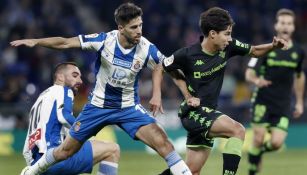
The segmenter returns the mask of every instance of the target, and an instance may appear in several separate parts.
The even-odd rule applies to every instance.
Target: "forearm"
[[[152,96],[155,97],[160,97],[161,99],[161,88],[163,77],[163,68],[161,64],[157,65],[156,65],[152,73],[152,87],[153,85]]]
[[[296,102],[298,105],[298,103],[302,104],[303,103],[303,99],[305,86],[305,75],[302,71],[300,74],[301,75],[297,75],[295,76],[294,85],[294,89],[296,98]]]
[[[55,49],[64,49],[80,47],[80,43],[78,43],[79,41],[78,37],[69,38],[57,37],[51,37],[49,38],[33,39],[36,44],[36,46],[40,46]]]
[[[272,43],[268,43],[270,44],[263,44],[255,46],[252,46],[251,49],[250,55],[254,57],[259,57],[263,56],[269,52],[274,49],[274,47]]]
[[[193,96],[189,93],[186,82],[184,80],[180,79],[173,78],[173,80],[174,82],[181,92],[185,99],[186,100],[191,97]]]
[[[247,81],[251,83],[255,84],[256,82],[259,78],[256,74],[255,70],[251,69],[252,68],[247,68],[246,73],[245,71],[245,75],[246,81]]]

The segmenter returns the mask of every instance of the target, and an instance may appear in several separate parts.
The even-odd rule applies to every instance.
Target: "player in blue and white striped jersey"
[[[65,62],[56,66],[54,76],[54,85],[42,92],[32,107],[29,114],[30,119],[28,131],[24,147],[23,154],[26,160],[27,165],[32,165],[40,159],[48,150],[58,146],[62,143],[69,129],[73,124],[76,118],[72,115],[74,95],[78,90],[82,83],[81,77],[81,73],[75,63],[71,62]],[[119,148],[117,144],[92,140],[90,141],[86,141],[78,152],[68,159],[52,166],[43,174],[46,175],[53,175],[57,174],[66,175],[73,175],[83,173],[90,173],[94,164],[101,162],[98,175],[103,173],[107,174],[106,169],[111,169],[108,167],[116,167],[112,170],[117,171],[117,165],[119,158]]]
[[[66,159],[81,148],[82,143],[90,137],[94,135],[102,128],[107,125],[116,124],[126,132],[132,138],[136,140],[140,140],[157,151],[158,154],[165,159],[170,169],[174,175],[191,175],[190,170],[178,154],[174,150],[173,146],[168,139],[166,133],[156,124],[156,120],[148,114],[139,102],[138,89],[138,79],[143,68],[148,67],[152,69],[161,62],[164,57],[155,46],[142,36],[142,10],[137,6],[131,3],[124,3],[117,8],[115,12],[115,20],[118,25],[118,29],[107,33],[94,34],[88,35],[79,35],[78,37],[68,38],[57,37],[49,38],[19,40],[11,42],[11,46],[17,46],[24,45],[29,47],[40,46],[58,49],[77,48],[92,50],[97,53],[96,66],[95,65],[96,82],[93,90],[89,96],[89,101],[85,106],[83,110],[70,130],[70,133],[63,143],[53,151],[51,151],[33,166],[29,167],[25,174],[32,174],[39,173],[54,163]],[[154,75],[153,96],[151,102],[154,113],[158,111],[162,111],[161,100],[161,94],[159,84],[162,81]]]

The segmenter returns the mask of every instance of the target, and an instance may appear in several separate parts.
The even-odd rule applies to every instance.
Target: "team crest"
[[[135,70],[138,70],[140,67],[140,61],[136,61],[136,62],[133,67],[134,67]]]
[[[77,132],[80,130],[81,122],[77,121],[79,122],[76,122],[74,127],[74,131]]]

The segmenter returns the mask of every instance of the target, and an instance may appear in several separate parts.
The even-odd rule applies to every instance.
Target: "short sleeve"
[[[150,68],[151,69],[153,69],[155,65],[160,63],[165,57],[158,49],[155,45],[151,44],[149,47],[148,54],[148,61],[146,66]]]
[[[85,50],[93,50],[97,51],[102,47],[107,36],[107,34],[102,32],[103,33],[97,34],[98,33],[86,35],[79,35],[79,39],[81,44],[82,49]]]
[[[72,90],[67,87],[64,87],[63,92],[63,96],[61,95],[57,100],[57,113],[58,119],[65,127],[70,128],[74,122],[75,121],[75,117],[71,114],[73,114],[73,103],[74,95]]]
[[[235,56],[238,55],[243,56],[249,54],[251,49],[251,45],[249,44],[244,43],[236,39],[233,39],[232,42],[229,43],[229,48],[228,53],[229,51],[229,57]]]
[[[167,58],[166,58],[162,61],[162,65],[163,65],[165,71],[170,72],[171,72],[178,69],[182,69],[184,67],[186,60],[186,49],[184,48],[177,50],[174,54]]]

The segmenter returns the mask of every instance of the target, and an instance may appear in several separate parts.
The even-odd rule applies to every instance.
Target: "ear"
[[[123,31],[124,27],[125,26],[119,25],[118,24],[118,29],[121,33]]]
[[[57,73],[57,80],[61,82],[65,82],[65,78],[63,73],[59,73],[58,75]]]
[[[209,36],[212,40],[213,39],[216,37],[217,33],[215,30],[210,30],[209,32]]]
[[[276,32],[277,30],[277,21],[274,25],[274,28]]]

